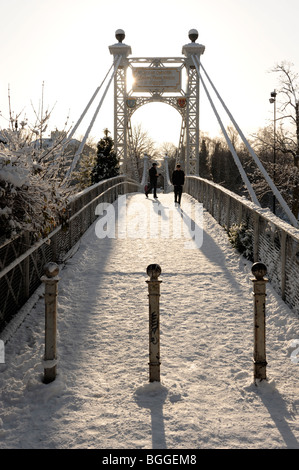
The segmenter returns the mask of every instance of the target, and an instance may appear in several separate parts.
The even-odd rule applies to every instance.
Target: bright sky
[[[137,0],[115,0],[111,2],[100,0],[0,0],[1,24],[0,33],[1,55],[0,98],[0,129],[9,126],[5,118],[9,117],[7,91],[10,84],[12,110],[18,114],[23,108],[30,122],[34,120],[31,103],[38,109],[44,81],[44,106],[50,109],[54,106],[49,132],[57,127],[61,130],[68,115],[70,124],[75,125],[91,97],[106,75],[113,59],[108,46],[116,43],[115,30],[124,29],[126,36],[124,43],[132,47],[132,57],[182,57],[182,46],[190,42],[188,35],[189,30],[195,28],[199,34],[197,42],[205,45],[206,49],[202,59],[203,64],[223,99],[246,136],[267,124],[273,117],[273,106],[269,102],[270,92],[278,87],[277,74],[268,72],[278,63],[288,61],[294,63],[294,70],[299,72],[299,32],[298,28],[299,0],[154,0],[141,5]],[[172,142],[178,146],[181,121],[179,113],[173,108],[165,104],[154,103],[144,106],[134,113],[132,120],[133,126],[140,122],[143,127],[156,142]],[[111,85],[91,134],[97,142],[106,127],[113,132],[113,86]],[[202,88],[201,102],[200,128],[212,136],[220,133],[219,125],[210,110]],[[94,108],[81,125],[77,135],[85,134],[93,113]],[[102,95],[102,88],[96,102],[98,104]]]

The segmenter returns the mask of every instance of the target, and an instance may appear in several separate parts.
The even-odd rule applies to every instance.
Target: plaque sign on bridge
[[[193,29],[188,32],[191,42],[183,46],[182,51],[183,57],[131,57],[131,47],[123,43],[125,36],[124,30],[117,30],[115,34],[118,43],[108,47],[118,65],[114,77],[114,140],[116,152],[123,166],[123,171],[135,179],[139,180],[137,164],[137,160],[133,153],[133,140],[131,124],[131,117],[137,109],[146,104],[153,102],[160,102],[170,105],[180,113],[182,120],[177,160],[182,164],[187,174],[198,175],[199,135],[199,77],[191,57],[198,56],[204,53],[205,46],[197,43],[198,32]],[[128,82],[127,78],[128,70],[131,70],[132,80],[131,89],[128,89]],[[186,89],[182,90],[182,74],[184,70],[186,78]]]
[[[177,67],[176,68],[170,67],[133,67],[132,70],[133,81],[132,90],[134,92],[157,92],[161,93],[168,92],[174,92],[181,93],[181,69]]]

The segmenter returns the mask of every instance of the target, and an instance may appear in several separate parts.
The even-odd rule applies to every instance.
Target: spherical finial
[[[189,39],[193,42],[195,42],[198,37],[198,31],[195,29],[191,29],[189,32]]]
[[[259,262],[257,262],[252,265],[252,270],[251,268],[252,273],[258,281],[259,280],[263,280],[263,279],[267,272],[267,268],[266,267],[263,263]]]
[[[57,276],[59,272],[59,267],[56,263],[52,262],[48,262],[44,267],[44,271],[45,275],[49,278],[52,278]]]
[[[116,29],[115,36],[116,38],[121,44],[122,42],[125,38],[125,34],[124,30],[120,29],[118,29],[117,31]]]
[[[161,272],[161,267],[157,264],[152,264],[147,267],[147,273],[151,280],[155,280],[156,279],[160,276]]]

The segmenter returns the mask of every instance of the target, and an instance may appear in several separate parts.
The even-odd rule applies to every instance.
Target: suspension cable
[[[235,162],[243,180],[243,181],[247,188],[252,200],[256,205],[260,206],[260,204],[251,185],[247,176],[244,170],[237,154],[225,129],[220,117],[212,100],[206,86],[204,81],[201,76],[199,69],[199,66],[195,59],[196,56],[192,55],[192,59],[195,66],[200,79],[204,88],[213,110],[216,116],[218,121],[226,140]]]
[[[111,70],[114,65],[114,63],[113,62],[109,69],[101,84],[97,88],[94,93],[85,109],[74,127],[67,138],[65,144],[66,144],[69,142],[81,123],[87,112],[94,100],[105,81]]]
[[[65,177],[64,182],[68,179],[74,169],[81,154],[85,145],[86,141],[93,126],[97,116],[111,83],[116,73],[122,57],[121,55],[117,55],[116,58],[114,71],[110,78],[107,86],[105,90],[98,106],[91,121],[89,126],[81,143],[73,159],[71,166],[67,172],[66,176]]]
[[[196,56],[197,61],[200,66],[203,70],[208,80],[216,94],[221,103],[231,120],[252,157],[263,175],[266,181],[269,185],[273,193],[280,203],[287,216],[288,216],[291,223],[296,227],[298,227],[298,221],[290,209],[288,205],[282,196],[280,192],[270,177],[259,159],[252,148],[238,125],[230,112],[219,94],[207,73],[199,58]]]

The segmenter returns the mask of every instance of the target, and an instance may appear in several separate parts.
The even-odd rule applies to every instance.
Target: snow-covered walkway
[[[55,381],[48,385],[42,384],[44,343],[44,301],[41,296],[33,308],[28,303],[20,313],[24,320],[5,345],[5,364],[0,364],[0,448],[69,449],[81,448],[104,449],[299,448],[299,399],[298,392],[299,362],[295,347],[299,346],[299,318],[280,299],[268,283],[267,288],[267,382],[253,384],[253,307],[251,263],[239,256],[231,246],[223,229],[204,210],[203,246],[186,247],[187,239],[178,234],[182,224],[189,224],[188,209],[197,205],[191,197],[184,195],[182,201],[183,215],[174,207],[173,194],[159,196],[160,205],[140,194],[127,196],[127,222],[131,236],[99,239],[100,225],[93,224],[81,240],[77,250],[60,271],[58,317],[58,374]],[[148,383],[148,297],[146,267],[156,262],[162,267],[160,304],[161,340],[161,383]],[[174,234],[167,234],[168,227],[175,227]],[[160,231],[160,238],[155,237],[157,227]],[[10,329],[1,337],[9,337]]]

